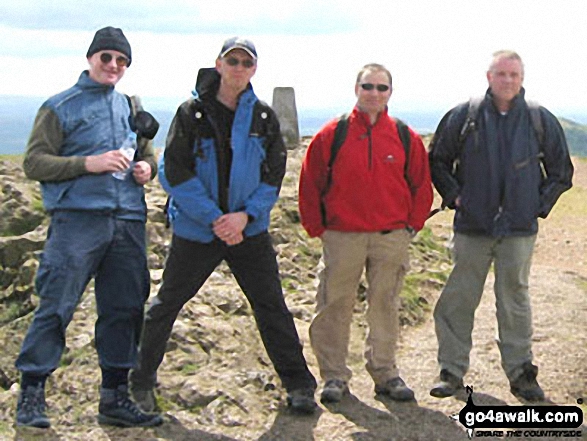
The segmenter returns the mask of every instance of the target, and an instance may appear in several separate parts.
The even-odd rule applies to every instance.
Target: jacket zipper
[[[368,144],[368,168],[371,172],[372,168],[372,130],[370,126],[367,128]]]

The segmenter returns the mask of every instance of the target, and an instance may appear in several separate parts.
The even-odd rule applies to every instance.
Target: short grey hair
[[[493,53],[491,62],[489,66],[489,71],[494,71],[495,65],[502,59],[506,59],[515,60],[521,63],[522,71],[522,75],[524,75],[524,64],[520,55],[516,52],[512,50],[500,50]]]

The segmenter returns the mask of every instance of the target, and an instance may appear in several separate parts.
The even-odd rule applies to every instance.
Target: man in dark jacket
[[[163,160],[160,165],[160,181],[171,197],[169,213],[173,228],[173,237],[160,291],[149,308],[141,341],[138,367],[131,372],[132,392],[135,399],[145,411],[157,411],[154,391],[159,367],[175,320],[183,305],[194,296],[219,264],[226,261],[251,305],[265,348],[288,394],[288,403],[294,410],[309,413],[315,410],[314,392],[316,383],[306,364],[292,316],[284,302],[276,257],[268,230],[271,209],[277,200],[286,165],[286,152],[276,115],[268,105],[258,100],[250,83],[257,67],[257,53],[252,41],[235,37],[225,41],[213,69],[200,69],[196,86],[197,98],[188,100],[180,106],[170,128]]]
[[[140,137],[134,163],[118,150],[127,138],[134,138],[136,118],[132,118],[129,100],[114,88],[131,63],[131,47],[119,28],[107,27],[97,31],[87,53],[89,70],[83,72],[73,87],[47,100],[38,112],[24,158],[24,169],[27,177],[41,182],[44,207],[52,217],[47,239],[36,278],[36,287],[40,301],[15,365],[22,374],[21,387],[17,408],[17,425],[45,428],[51,425],[45,413],[45,383],[48,376],[56,369],[65,346],[66,330],[88,282],[94,277],[98,318],[95,329],[95,343],[102,375],[98,421],[102,423],[123,426],[150,426],[162,423],[161,417],[143,414],[128,397],[128,371],[136,363],[138,343],[142,328],[144,304],[149,294],[149,274],[147,266],[145,232],[146,212],[143,185],[156,175],[156,165],[150,139]],[[127,171],[123,179],[117,178],[112,173]]]
[[[571,187],[573,169],[563,131],[556,118],[543,107],[538,107],[541,129],[537,130],[522,88],[524,69],[520,56],[512,51],[499,51],[494,54],[487,76],[489,88],[470,129],[462,131],[470,114],[468,103],[458,106],[448,113],[436,134],[430,157],[432,179],[446,206],[456,209],[454,221],[454,268],[436,305],[434,315],[439,348],[440,379],[430,392],[435,398],[454,395],[463,385],[462,378],[468,371],[475,311],[479,304],[490,265],[494,264],[499,349],[503,368],[509,380],[511,393],[527,401],[542,401],[545,394],[536,380],[538,369],[533,363],[531,345],[532,327],[528,280],[532,255],[538,229],[537,217],[546,218],[561,194]]]

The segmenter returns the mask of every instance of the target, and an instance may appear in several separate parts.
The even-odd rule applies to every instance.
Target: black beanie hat
[[[129,43],[121,29],[108,26],[97,31],[87,53],[86,57],[88,58],[100,51],[105,50],[114,50],[120,52],[129,58],[128,66],[130,66],[132,58],[131,55],[131,48]]]

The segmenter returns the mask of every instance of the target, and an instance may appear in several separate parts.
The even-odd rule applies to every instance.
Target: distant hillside
[[[564,118],[558,118],[563,128],[572,155],[576,156],[587,157],[587,125],[582,125]]]
[[[18,154],[24,152],[37,110],[46,98],[42,97],[4,96],[0,95],[0,154]],[[572,121],[569,117],[583,122],[587,121],[587,115],[583,112],[559,118],[566,134],[570,150],[573,155],[587,157],[587,126]],[[391,113],[396,117],[400,118],[418,132],[424,135],[433,132],[443,114],[443,111],[426,110],[418,111],[405,111],[393,108]],[[328,121],[344,111],[338,112],[331,110],[305,109],[298,109],[301,136],[310,136],[315,133]],[[176,102],[168,108],[157,106],[148,108],[160,122],[160,128],[154,141],[156,147],[163,147],[170,124],[176,109]],[[147,108],[149,100],[145,98],[143,102]]]

